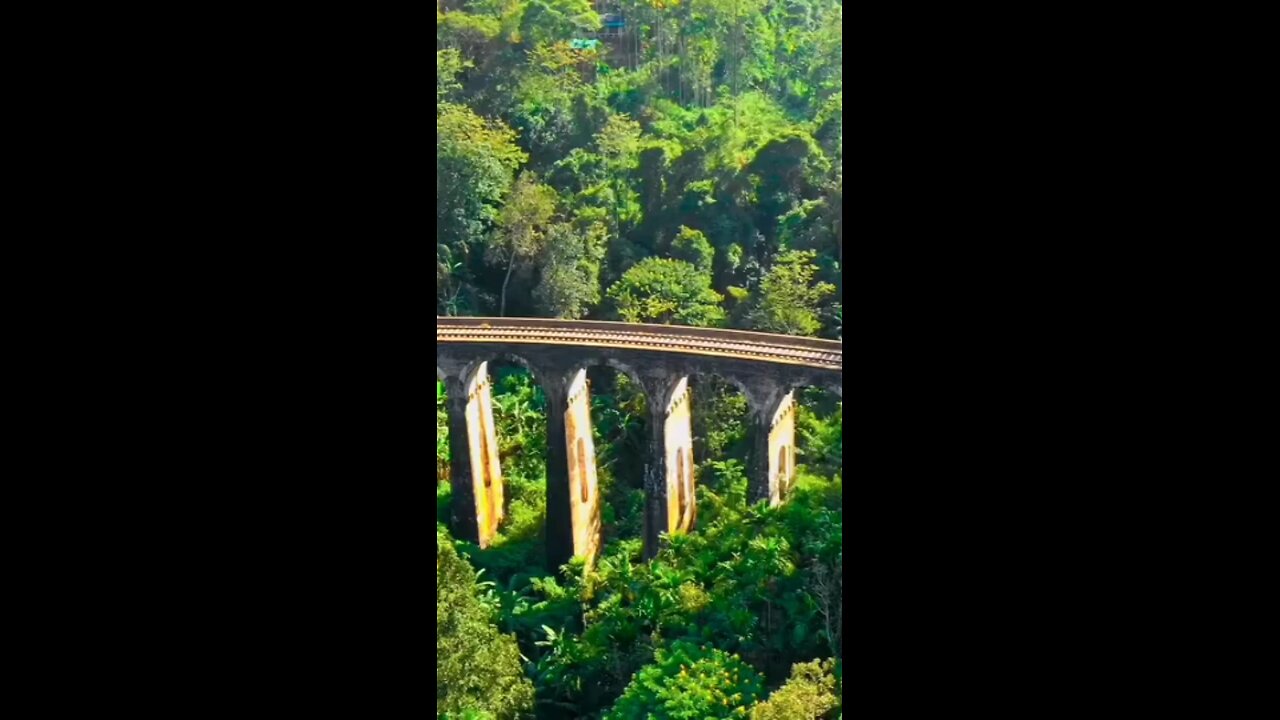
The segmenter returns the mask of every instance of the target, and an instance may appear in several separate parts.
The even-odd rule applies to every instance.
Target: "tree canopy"
[[[842,0],[437,0],[437,315],[509,315],[722,327],[838,339],[843,335],[843,183]],[[644,468],[652,431],[646,396],[627,373],[591,375],[590,398],[601,511],[602,551],[594,563],[544,568],[548,445],[547,397],[528,371],[493,365],[493,412],[508,512],[491,545],[482,549],[450,535],[449,428],[444,384],[437,382],[437,717],[458,720],[598,720],[728,718],[831,720],[841,713],[843,620],[842,403],[836,396],[797,388],[795,485],[779,508],[748,503],[749,403],[736,388],[715,378],[692,378],[697,528],[668,537],[656,558],[643,558]]]
[[[840,0],[622,0],[593,4],[584,0],[458,0],[437,5],[437,313],[641,319],[666,323],[693,323],[838,338],[837,304],[843,266],[843,184],[842,4]],[[686,265],[647,264],[644,271],[662,288],[647,294],[625,275],[650,260],[678,260]],[[535,174],[537,183],[521,187],[518,178]],[[794,280],[804,285],[788,293],[780,285]],[[681,312],[680,302],[692,302],[692,312]]]
[[[474,570],[459,556],[449,540],[437,533],[437,602],[436,631],[437,635],[436,666],[437,683],[436,714],[466,717],[465,713],[487,713],[498,720],[509,720],[532,707],[533,686],[523,675],[519,649],[514,638],[502,635],[495,626],[496,608],[483,602]]]

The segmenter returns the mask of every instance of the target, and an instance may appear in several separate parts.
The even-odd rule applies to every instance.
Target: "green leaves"
[[[512,313],[598,318],[619,308],[601,292],[638,264],[653,257],[683,260],[708,276],[723,317],[671,318],[681,308],[660,302],[627,313],[684,323],[733,326],[813,334],[809,304],[790,314],[749,307],[742,295],[745,287],[760,301],[760,282],[785,250],[815,250],[820,280],[839,284],[842,243],[842,6],[839,0],[650,0],[609,6],[611,34],[596,36],[602,22],[590,0],[470,0],[437,7],[437,313],[502,314],[505,298],[518,297]],[[557,195],[556,216],[549,223],[510,189],[514,175],[527,163]],[[544,253],[512,254],[509,228],[522,219],[543,227]],[[505,211],[504,232],[495,231]]]
[[[437,156],[437,314],[445,314],[455,308],[460,290],[459,285],[467,280],[466,271],[453,265],[457,258],[469,257],[471,247],[481,245],[497,219],[499,211],[511,187],[514,171],[528,158],[515,144],[515,134],[500,122],[484,119],[465,106],[442,103],[437,106],[436,152]]]
[[[533,685],[523,675],[519,650],[514,639],[500,634],[493,623],[494,613],[492,605],[481,601],[480,592],[485,587],[477,584],[477,576],[468,563],[458,556],[449,537],[437,532],[436,697],[437,716],[477,717],[476,713],[487,713],[497,720],[511,720],[533,706]]]
[[[709,647],[681,641],[656,652],[655,662],[638,673],[614,708],[605,716],[605,720],[698,720],[740,717],[763,693],[763,678],[740,658]]]
[[[512,276],[517,266],[526,264],[542,254],[546,246],[547,232],[556,211],[556,195],[551,189],[539,183],[535,175],[527,172],[521,174],[498,217],[497,230],[486,249],[486,260],[505,271],[501,292],[499,315],[506,316],[507,296]]]
[[[837,691],[837,681],[834,675],[836,664],[834,660],[826,660],[794,665],[790,680],[783,687],[773,693],[767,701],[755,707],[751,714],[751,720],[815,720],[841,705]]]
[[[670,324],[710,327],[721,325],[726,316],[719,304],[724,298],[711,289],[711,277],[684,261],[651,258],[641,262],[625,273],[621,279],[610,288],[607,294],[612,301],[617,316],[627,322]]]
[[[794,335],[816,335],[822,327],[820,312],[823,301],[836,292],[835,287],[828,283],[814,281],[819,268],[812,262],[817,254],[813,252],[790,251],[780,254],[762,280],[756,305],[751,314],[752,325],[763,331]]]
[[[521,24],[521,34],[525,42],[530,46],[578,37],[598,30],[601,26],[600,16],[595,12],[589,0],[527,0]]]
[[[465,62],[456,49],[437,50],[437,108],[443,102],[447,101],[450,95],[461,88],[456,79],[470,63]]]
[[[534,289],[534,297],[540,309],[548,316],[570,319],[583,318],[601,298],[600,277],[607,239],[604,226],[598,223],[590,223],[580,229],[577,224],[557,223],[548,229],[540,284]]]
[[[712,273],[715,251],[711,244],[702,232],[681,226],[672,244],[671,253],[675,259],[682,260],[691,264],[700,272],[708,274]]]
[[[449,474],[449,461],[450,457],[448,436],[449,430],[446,403],[445,391],[443,383],[437,381],[436,385],[437,395],[436,409],[437,415],[437,481],[438,485],[447,481]]]

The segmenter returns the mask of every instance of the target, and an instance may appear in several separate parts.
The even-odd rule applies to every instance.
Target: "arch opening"
[[[690,490],[696,502],[696,487],[705,486],[709,492],[723,497],[736,494],[747,495],[748,471],[750,466],[749,401],[745,387],[738,381],[713,373],[700,373],[690,376],[692,392],[692,429],[693,439],[690,449]],[[692,518],[697,519],[697,502],[690,512]]]
[[[786,453],[786,467],[792,477],[786,488],[787,496],[795,490],[797,483],[810,479],[815,481],[842,482],[844,462],[843,451],[843,404],[841,396],[822,387],[805,386],[796,389],[793,394],[795,401],[795,426],[794,439]]]
[[[473,496],[482,549],[472,557],[476,567],[500,572],[500,568],[513,564],[540,566],[545,556],[547,426],[546,395],[527,361],[516,355],[503,353],[474,362],[465,369],[467,446],[470,453],[471,478],[469,484]],[[472,511],[466,508],[457,508],[454,513]]]
[[[600,533],[605,547],[619,540],[640,539],[643,535],[645,499],[644,488],[644,468],[648,461],[650,430],[648,423],[648,399],[635,371],[625,364],[608,359],[585,366],[591,394],[590,414],[595,464],[595,497],[599,503]]]
[[[695,411],[693,415],[694,454],[704,466],[709,461],[736,461],[745,465],[749,457],[748,434],[749,399],[746,388],[739,382],[714,373],[700,373],[689,376]]]

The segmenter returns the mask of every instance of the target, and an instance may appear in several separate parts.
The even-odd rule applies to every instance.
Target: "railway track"
[[[842,342],[776,335],[696,328],[582,321],[562,321],[537,319],[437,318],[437,343],[475,343],[605,347],[734,358],[780,364],[798,365],[842,372]]]

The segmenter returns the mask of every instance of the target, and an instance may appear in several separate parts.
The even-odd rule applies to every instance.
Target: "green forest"
[[[842,340],[842,1],[833,0],[437,0],[437,316],[553,317],[718,327]],[[775,508],[748,503],[746,399],[736,387],[711,375],[692,378],[698,527],[667,538],[656,559],[642,559],[643,473],[647,438],[645,397],[627,375],[606,369],[591,369],[591,412],[602,498],[603,546],[596,562],[547,568],[545,546],[547,425],[543,392],[525,369],[500,361],[492,363],[494,413],[508,508],[498,539],[485,550],[451,536],[448,426],[444,385],[437,383],[437,717],[451,719],[809,719],[841,717],[843,694],[842,402],[816,388],[798,391],[798,483],[786,502]]]

